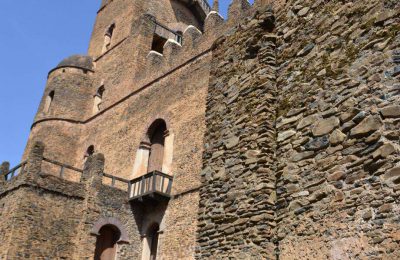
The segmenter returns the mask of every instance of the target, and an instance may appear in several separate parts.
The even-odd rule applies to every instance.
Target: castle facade
[[[75,55],[65,59],[49,72],[46,88],[35,118],[21,164],[13,168],[6,162],[0,167],[0,259],[144,259],[400,259],[400,102],[400,2],[391,0],[340,1],[336,0],[297,1],[291,0],[270,1],[258,0],[252,5],[246,0],[232,0],[226,21],[219,13],[218,0],[211,7],[206,0],[102,0],[93,31],[87,55]]]

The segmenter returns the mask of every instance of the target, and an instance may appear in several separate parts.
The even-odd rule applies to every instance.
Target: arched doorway
[[[97,260],[114,260],[116,259],[117,247],[117,243],[121,236],[121,232],[114,226],[110,225],[106,225],[101,228],[98,235],[96,245],[95,255],[94,259]]]
[[[153,123],[148,132],[148,134],[150,141],[150,150],[148,168],[148,172],[157,171],[162,171],[163,160],[164,156],[164,145],[165,139],[166,125],[164,121],[162,120],[158,120]]]

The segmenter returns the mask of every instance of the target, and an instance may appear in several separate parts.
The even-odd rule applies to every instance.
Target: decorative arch
[[[150,145],[150,150],[148,164],[148,172],[157,171],[162,171],[164,156],[165,138],[165,134],[167,130],[165,121],[161,119],[158,119],[152,123],[148,129],[147,133],[147,137],[149,141]]]
[[[165,124],[166,130],[167,132],[171,128],[169,120],[167,118],[157,117],[153,117],[152,119],[148,120],[146,125],[148,126],[147,129],[145,127],[144,133],[142,138],[142,142],[146,143],[150,143],[150,135],[159,124]]]
[[[120,237],[118,241],[117,242],[118,244],[125,243],[129,243],[129,237],[127,231],[125,227],[117,218],[111,217],[107,217],[99,219],[94,225],[90,233],[91,234],[97,236],[101,235],[100,234],[100,230],[105,226],[113,226],[118,229],[120,233]]]
[[[132,179],[142,176],[153,171],[160,171],[166,174],[171,174],[173,155],[173,148],[174,134],[169,130],[169,126],[166,120],[165,120],[158,117],[150,123],[148,128],[145,130],[137,151],[132,174]]]

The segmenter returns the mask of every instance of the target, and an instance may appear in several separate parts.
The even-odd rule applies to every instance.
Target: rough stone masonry
[[[274,34],[262,28],[274,19],[264,17],[266,13],[256,13],[237,27],[235,32],[218,40],[215,44],[207,103],[205,146],[203,164],[198,231],[198,258],[287,259],[400,259],[400,214],[399,198],[400,188],[399,139],[400,105],[399,91],[400,3],[395,1],[288,1],[275,9],[276,18]]]
[[[156,259],[389,259],[400,259],[400,6],[397,0],[374,0],[352,1],[326,0],[304,1],[284,0],[276,1],[256,0],[252,7],[246,0],[232,0],[226,21],[219,15],[217,0],[212,9],[201,1],[159,0],[155,1],[102,0],[87,56],[74,56],[65,60],[50,72],[42,103],[35,119],[18,176],[14,176],[8,163],[1,164],[0,196],[0,259],[93,259],[102,226],[112,226],[120,231],[115,258],[120,259],[148,259],[148,227],[153,223],[159,224]],[[145,176],[131,174],[152,144],[148,132],[153,123],[161,119],[165,121],[164,143],[172,161],[168,163],[168,175],[173,176],[172,192],[167,203],[138,203],[130,200],[131,192],[125,185],[132,179]],[[181,32],[182,42],[167,38],[161,53],[152,49],[157,29],[168,35]],[[93,98],[100,86],[105,90],[97,113],[93,114]],[[51,92],[54,97],[49,111],[43,112]],[[91,144],[94,152],[86,156],[85,152]],[[106,31],[107,49],[103,44]],[[112,38],[109,28],[115,29]]]

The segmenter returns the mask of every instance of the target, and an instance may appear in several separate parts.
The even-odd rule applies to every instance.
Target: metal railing
[[[83,170],[79,169],[74,167],[51,159],[45,158],[43,158],[43,161],[49,163],[57,168],[59,168],[55,175],[63,179],[70,179],[72,178],[66,178],[66,176],[67,172],[72,174],[75,175],[72,179],[74,179],[75,181],[80,180]]]
[[[103,173],[103,184],[108,185],[115,188],[121,189],[127,191],[129,191],[131,183],[129,182],[131,181],[118,177],[114,176],[109,174]]]
[[[153,21],[155,25],[155,29],[154,33],[166,39],[172,39],[182,45],[183,39],[182,34],[179,33],[173,30],[158,22],[155,18],[156,17],[152,17],[152,21]]]
[[[5,174],[4,173],[4,177],[6,181],[10,181],[15,177],[23,173],[25,169],[25,167],[27,163],[27,161],[25,161],[11,169]]]
[[[142,176],[134,179],[130,181],[129,195],[130,199],[134,199],[141,198],[147,195],[151,195],[158,194],[164,197],[171,198],[171,192],[173,177],[158,171],[154,171]]]

